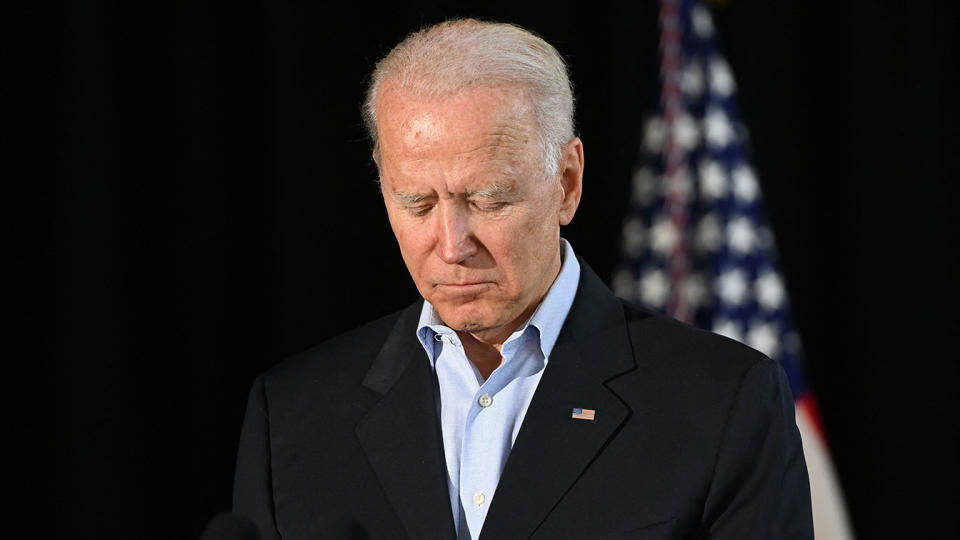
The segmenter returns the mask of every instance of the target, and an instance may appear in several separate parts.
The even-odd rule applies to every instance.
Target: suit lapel
[[[364,385],[383,396],[357,426],[358,438],[383,488],[411,538],[453,538],[455,534],[446,481],[442,442],[435,398],[434,378],[422,347],[415,334],[421,303],[417,302],[401,315],[364,380]]]
[[[624,320],[623,306],[581,259],[581,277],[576,298],[549,360],[504,469],[482,531],[482,539],[525,538],[530,536],[622,424],[630,412],[605,385],[610,379],[632,369],[635,365]],[[571,418],[574,407],[595,410],[594,421]]]

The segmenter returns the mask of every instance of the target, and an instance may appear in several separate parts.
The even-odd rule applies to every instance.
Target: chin
[[[472,321],[469,321],[462,324],[456,325],[452,328],[458,332],[475,333],[480,332],[488,329],[489,327],[481,323]]]
[[[435,308],[446,325],[457,331],[470,332],[476,332],[488,329],[492,326],[487,318],[482,316],[471,309],[466,309],[462,306],[444,309],[435,305]]]

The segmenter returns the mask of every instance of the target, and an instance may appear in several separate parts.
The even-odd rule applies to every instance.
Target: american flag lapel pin
[[[575,419],[593,421],[595,420],[595,410],[591,409],[581,408],[572,408],[572,418]]]

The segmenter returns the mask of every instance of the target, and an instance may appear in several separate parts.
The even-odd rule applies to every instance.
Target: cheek
[[[412,223],[406,216],[402,215],[401,211],[388,205],[387,208],[388,219],[393,233],[402,251],[406,252],[419,239],[423,237],[422,230],[418,231],[416,224]],[[423,229],[422,224],[419,228]]]
[[[412,256],[423,257],[430,249],[432,245],[432,237],[429,228],[426,224],[421,223],[419,224],[408,224],[400,229],[400,233],[397,237],[403,248]]]
[[[523,281],[531,275],[531,269],[537,267],[541,258],[542,246],[543,242],[537,239],[543,234],[535,224],[524,223],[501,231],[497,234],[493,244],[488,246],[496,261],[497,266],[501,268],[511,282],[517,283]]]
[[[404,261],[412,276],[416,279],[425,270],[426,260],[430,250],[430,236],[425,226],[406,223],[401,220],[391,220],[391,225]]]

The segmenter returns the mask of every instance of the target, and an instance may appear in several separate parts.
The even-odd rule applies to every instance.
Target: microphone
[[[198,540],[262,540],[255,525],[249,520],[241,516],[230,513],[222,513],[213,517]]]
[[[367,540],[368,538],[361,524],[355,520],[341,514],[325,514],[320,516],[314,521],[305,538],[312,540]]]

